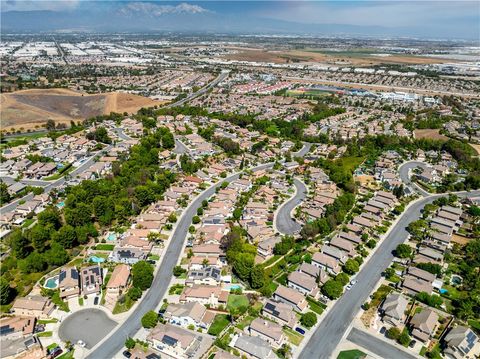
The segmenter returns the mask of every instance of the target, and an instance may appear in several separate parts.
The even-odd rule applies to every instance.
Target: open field
[[[112,112],[125,112],[132,113],[137,111],[142,107],[149,107],[162,104],[163,102],[155,101],[145,97],[126,93],[109,93],[89,95],[66,89],[33,89],[1,94],[1,103],[0,115],[2,122],[2,129],[8,130],[13,129],[39,129],[47,120],[51,119],[58,123],[68,123],[75,121],[83,120],[87,118]]]
[[[271,51],[263,49],[253,49],[235,48],[239,53],[225,55],[224,58],[232,60],[242,61],[259,62],[285,63],[292,62],[317,62],[348,66],[352,65],[369,66],[384,64],[404,64],[408,65],[421,64],[435,64],[455,61],[450,59],[442,59],[410,55],[388,54],[377,54],[375,49],[368,49],[334,52],[336,51],[327,51],[320,49],[309,49],[281,51]]]
[[[470,143],[470,146],[474,148],[479,155],[480,155],[480,144],[474,144]]]
[[[415,138],[420,139],[426,138],[427,139],[442,140],[446,141],[450,138],[439,133],[439,129],[415,129],[414,134]]]

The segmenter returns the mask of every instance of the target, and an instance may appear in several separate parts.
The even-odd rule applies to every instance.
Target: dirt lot
[[[476,150],[479,155],[480,155],[480,144],[470,144],[470,146],[471,146]]]
[[[38,128],[48,120],[51,119],[58,123],[68,123],[72,120],[77,121],[91,117],[112,112],[125,112],[132,113],[143,107],[149,107],[162,104],[163,102],[131,94],[123,93],[85,94],[66,89],[34,89],[2,94],[0,102],[1,106],[0,113],[2,129],[8,131],[21,128],[25,130]]]
[[[427,138],[425,139],[443,140],[447,141],[449,138],[439,133],[439,129],[418,129],[414,131],[414,134],[415,138],[420,139]]]

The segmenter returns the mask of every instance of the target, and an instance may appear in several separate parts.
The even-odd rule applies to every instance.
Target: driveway
[[[59,337],[64,342],[68,340],[73,344],[77,343],[78,340],[83,340],[86,344],[86,348],[91,349],[103,338],[116,327],[118,323],[109,318],[103,310],[95,309],[85,309],[74,313],[64,319],[59,328]]]

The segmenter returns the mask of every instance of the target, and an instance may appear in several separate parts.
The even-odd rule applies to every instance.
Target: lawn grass
[[[274,255],[274,256],[270,258],[262,263],[261,262],[261,266],[265,268],[266,267],[270,265],[280,258],[282,256],[280,255]]]
[[[38,333],[37,332],[37,337],[52,337],[53,333],[52,331],[46,331]]]
[[[311,310],[319,315],[321,315],[326,307],[324,304],[320,303],[314,299],[310,297],[307,297],[307,301]]]
[[[52,302],[61,310],[67,312],[71,311],[70,310],[67,302],[63,301],[60,297],[59,291],[56,291],[51,298]]]
[[[249,302],[248,298],[244,295],[232,294],[228,295],[227,306],[228,309],[235,308],[237,309],[242,308],[248,308],[249,304]]]
[[[122,313],[127,311],[132,307],[135,302],[127,295],[126,294],[125,299],[123,302],[117,301],[114,308],[113,309],[112,314],[117,314]]]
[[[113,244],[108,244],[100,243],[102,244],[97,244],[94,249],[96,250],[105,251],[112,251],[114,249],[115,245]]]
[[[237,323],[236,327],[241,330],[242,330],[251,324],[251,323],[256,317],[250,315],[246,315],[239,323]]]
[[[468,324],[478,333],[480,333],[480,322],[479,320],[475,320],[471,319],[472,320],[468,320]]]
[[[360,157],[355,156],[351,156],[349,157],[343,157],[339,159],[336,160],[335,163],[347,171],[353,173],[358,166],[365,160],[365,156],[358,156]]]
[[[154,260],[156,261],[160,259],[160,256],[159,255],[151,254],[148,256],[149,261],[150,260]]]
[[[169,289],[169,295],[180,295],[182,292],[185,286],[181,284],[173,284]]]
[[[283,331],[287,338],[288,338],[289,342],[296,346],[300,345],[300,344],[303,339],[303,335],[289,328],[284,328]]]
[[[44,177],[43,180],[48,181],[52,181],[57,180],[63,177],[68,174],[74,170],[74,168],[70,163],[70,166],[62,172],[63,171],[59,170],[61,171],[48,177]]]
[[[37,320],[37,324],[44,324],[57,323],[58,321],[59,320],[54,318],[52,319],[43,319]]]
[[[223,331],[225,327],[229,325],[230,322],[227,314],[217,314],[215,317],[213,322],[210,327],[208,331],[208,334],[212,335],[217,336]]]
[[[366,357],[366,354],[359,350],[355,349],[353,350],[341,351],[338,356],[337,359],[361,359]]]
[[[84,298],[83,297],[79,297],[78,300],[78,304],[81,306],[85,305],[84,304]]]
[[[65,353],[58,357],[56,358],[59,359],[74,359],[74,350],[72,350],[70,351]]]
[[[427,351],[427,347],[423,346],[422,347],[419,354],[424,357],[425,357]]]
[[[35,220],[34,218],[30,218],[26,219],[22,225],[22,228],[26,228],[30,226]]]
[[[46,347],[47,351],[55,348],[59,345],[58,344],[54,342],[55,343],[53,343],[48,346],[47,345],[47,349]]]

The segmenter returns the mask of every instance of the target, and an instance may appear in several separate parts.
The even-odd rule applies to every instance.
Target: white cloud
[[[182,3],[175,6],[171,5],[158,5],[154,3],[144,2],[132,2],[124,6],[119,9],[119,13],[123,14],[128,16],[138,14],[154,16],[160,16],[166,14],[196,14],[210,12],[210,11],[200,6],[186,3]]]
[[[29,11],[48,10],[55,11],[74,10],[79,4],[81,0],[1,0],[0,2],[1,12],[12,11]]]

